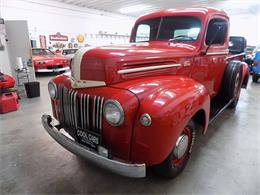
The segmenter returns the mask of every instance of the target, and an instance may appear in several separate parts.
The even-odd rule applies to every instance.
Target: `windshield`
[[[36,56],[37,55],[56,55],[54,53],[47,49],[33,49],[32,51],[32,55]]]
[[[199,35],[201,27],[201,23],[199,19],[194,17],[184,16],[172,16],[168,17],[162,17],[150,19],[142,21],[138,24],[137,25],[135,29],[134,36],[132,39],[132,42],[136,42],[157,41],[165,41],[188,42],[192,42],[196,41]]]

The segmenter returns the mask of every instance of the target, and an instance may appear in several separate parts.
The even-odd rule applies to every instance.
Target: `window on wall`
[[[206,44],[209,45],[210,43],[213,44],[223,45],[224,44],[227,37],[227,30],[228,25],[226,20],[220,19],[212,19],[209,24],[208,27],[206,38]]]

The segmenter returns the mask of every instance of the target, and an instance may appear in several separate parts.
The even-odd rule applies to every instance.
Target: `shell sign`
[[[84,35],[80,34],[77,36],[77,40],[79,43],[83,43],[85,39]]]

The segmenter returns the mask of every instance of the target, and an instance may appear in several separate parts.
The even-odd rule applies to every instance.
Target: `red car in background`
[[[65,72],[65,71],[70,69],[70,60],[69,60],[66,58],[59,55],[57,55],[48,49],[32,49],[32,59],[35,71],[36,72]]]

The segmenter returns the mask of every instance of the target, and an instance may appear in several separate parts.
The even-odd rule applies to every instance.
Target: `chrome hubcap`
[[[174,151],[174,155],[177,159],[181,159],[184,155],[186,152],[188,147],[189,139],[187,135],[181,135],[177,140]]]

